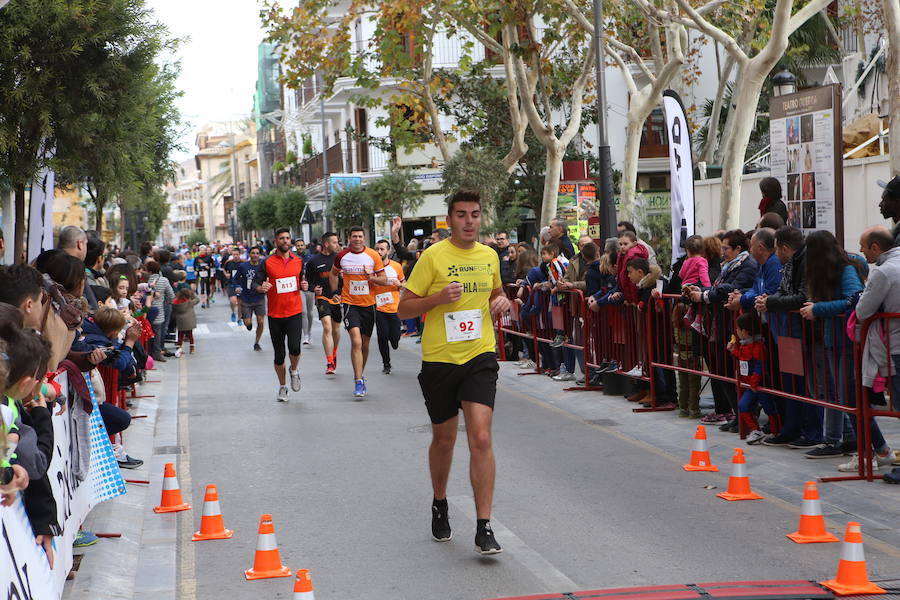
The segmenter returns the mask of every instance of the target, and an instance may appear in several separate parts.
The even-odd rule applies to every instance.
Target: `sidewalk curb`
[[[182,450],[177,445],[179,364],[177,360],[172,360],[152,373],[159,382],[140,385],[139,394],[150,394],[156,397],[136,400],[132,413],[147,416],[133,421],[125,434],[126,447],[129,454],[144,459],[145,463],[138,469],[121,471],[126,479],[148,479],[151,484],[127,484],[127,493],[112,500],[101,503],[90,512],[83,525],[86,530],[97,532],[121,533],[121,538],[102,538],[96,545],[74,550],[84,556],[73,580],[66,582],[62,597],[67,600],[112,600],[142,598],[167,600],[176,598],[176,568],[177,514],[156,515],[151,510],[160,497],[164,463],[177,461]]]

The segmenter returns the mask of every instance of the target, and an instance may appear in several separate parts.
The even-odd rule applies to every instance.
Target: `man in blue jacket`
[[[763,228],[756,231],[751,239],[750,253],[759,265],[756,278],[752,287],[742,293],[736,290],[732,292],[726,305],[731,311],[738,311],[742,308],[746,311],[753,310],[757,296],[774,294],[779,288],[782,276],[782,265],[775,252],[775,232],[769,228]]]

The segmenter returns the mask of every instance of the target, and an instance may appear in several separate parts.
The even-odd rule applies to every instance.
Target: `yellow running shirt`
[[[497,252],[485,245],[478,243],[469,250],[460,249],[447,239],[431,246],[423,252],[412,271],[406,286],[410,291],[420,297],[426,297],[439,292],[453,281],[459,282],[464,287],[462,297],[456,303],[439,305],[428,312],[426,316],[422,345],[423,361],[462,364],[481,354],[495,351],[495,339],[489,306],[490,295],[494,289],[501,287],[499,259]]]

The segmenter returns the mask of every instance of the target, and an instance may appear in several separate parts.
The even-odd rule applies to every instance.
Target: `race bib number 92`
[[[472,310],[458,311],[445,313],[444,317],[446,338],[448,343],[480,339],[482,334],[482,312],[479,308]]]

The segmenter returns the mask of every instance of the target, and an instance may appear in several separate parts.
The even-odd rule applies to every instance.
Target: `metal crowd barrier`
[[[602,305],[597,312],[591,311],[581,290],[552,292],[559,300],[551,302],[549,291],[537,293],[529,287],[505,285],[507,296],[524,301],[497,323],[502,360],[506,359],[503,350],[505,336],[517,336],[531,345],[536,370],[520,375],[541,373],[541,344],[549,344],[560,330],[567,337],[564,346],[582,353],[587,380],[591,371],[612,360],[619,364],[616,373],[649,383],[652,402],[651,407],[634,411],[668,410],[672,408],[657,405],[655,369],[686,372],[734,387],[737,400],[750,385],[737,369],[737,361],[726,348],[735,332],[737,314],[721,305],[685,305],[680,309],[681,296],[665,295],[640,308],[632,305]],[[900,418],[900,339],[897,343],[896,372],[887,376],[886,394],[878,395],[862,385],[862,363],[866,345],[847,337],[847,315],[809,321],[797,313],[763,312],[761,332],[766,355],[762,381],[757,390],[773,397],[782,416],[793,401],[848,416],[856,436],[860,470],[854,475],[824,478],[820,481],[873,480],[872,443],[874,417]],[[900,313],[877,314],[860,325],[858,340],[868,340],[870,329],[879,325],[883,333],[866,343],[882,342],[881,353],[891,357],[890,327],[883,324],[900,318]],[[672,320],[674,314],[684,311],[688,318],[683,324]],[[691,361],[683,361],[680,351],[687,346],[691,351]],[[585,385],[567,389],[603,389],[589,386],[586,380]],[[675,345],[675,329],[679,329],[680,345]],[[843,428],[843,417],[830,417]],[[525,306],[532,307],[531,315],[522,314]],[[883,399],[894,389],[889,401]]]

